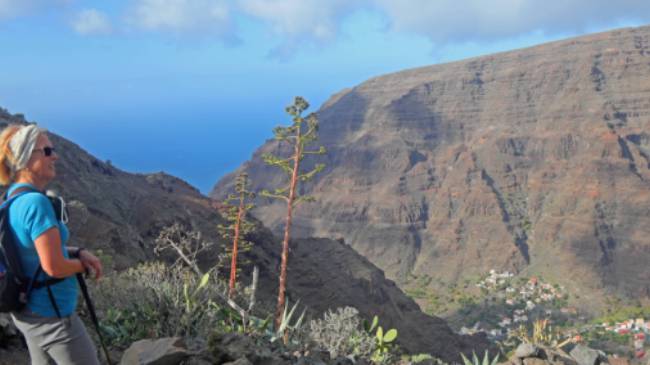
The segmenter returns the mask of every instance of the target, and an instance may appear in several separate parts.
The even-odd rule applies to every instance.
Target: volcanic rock
[[[150,339],[141,340],[134,343],[126,350],[121,360],[120,365],[175,365],[180,363],[189,356],[189,355],[181,338],[164,338],[152,340]]]
[[[440,287],[488,272],[492,269],[543,276],[547,280],[565,285],[571,293],[579,294],[584,306],[597,305],[604,292],[616,292],[637,298],[650,298],[650,178],[650,26],[605,32],[462,61],[413,69],[377,77],[332,96],[317,112],[320,123],[318,144],[327,148],[327,155],[304,158],[305,170],[322,161],[327,168],[301,188],[301,193],[313,195],[317,201],[296,207],[293,236],[341,238],[387,273],[387,277],[402,283],[411,275],[428,275]],[[253,183],[253,190],[286,186],[285,173],[263,164],[262,153],[284,154],[287,147],[271,139],[255,152],[252,159],[216,184],[210,196],[220,200],[231,190],[236,176],[245,170]],[[284,227],[284,203],[259,199],[253,214],[276,232]]]

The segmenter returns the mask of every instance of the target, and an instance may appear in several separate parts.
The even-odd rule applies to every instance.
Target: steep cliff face
[[[437,283],[447,283],[495,269],[540,274],[588,297],[592,290],[618,291],[631,296],[650,297],[650,136],[650,26],[602,33],[453,63],[420,68],[374,78],[332,97],[319,111],[321,144],[329,150],[321,160],[328,168],[303,190],[315,195],[317,202],[299,207],[295,219],[295,235],[341,238],[387,273],[388,277],[400,281],[410,273],[432,275]],[[270,140],[255,153],[252,160],[216,184],[210,196],[221,199],[239,171],[247,171],[258,188],[275,187],[283,176],[263,165],[260,154],[280,148]],[[279,204],[260,200],[253,214],[275,230],[283,225],[283,207]]]
[[[163,173],[149,174],[130,174],[97,159],[66,139],[49,134],[60,158],[57,163],[57,177],[51,185],[67,200],[70,210],[71,244],[101,250],[107,266],[120,270],[142,261],[156,259],[153,253],[154,241],[162,228],[177,223],[200,232],[205,240],[216,242],[222,246],[202,257],[203,266],[213,265],[226,243],[221,241],[216,230],[217,225],[225,223],[212,201],[181,180]],[[455,335],[443,320],[423,314],[416,303],[402,293],[392,281],[386,279],[381,271],[346,245],[332,240],[310,238],[293,243],[290,259],[287,295],[293,302],[300,299],[310,315],[318,316],[326,310],[346,306],[355,306],[367,319],[379,314],[383,325],[398,328],[400,335],[400,343],[407,351],[431,353],[448,361],[458,360],[459,352],[485,348],[488,344],[483,338]],[[260,307],[274,308],[277,289],[280,243],[269,230],[258,224],[250,239],[253,243],[253,250],[246,254],[248,259],[260,269],[258,296]],[[15,116],[0,108],[0,131],[8,123],[26,123],[22,116]]]

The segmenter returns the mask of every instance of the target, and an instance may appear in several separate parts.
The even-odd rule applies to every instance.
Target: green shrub
[[[192,271],[178,266],[170,267],[162,263],[147,263],[106,278],[93,287],[96,306],[101,313],[102,327],[110,344],[119,347],[124,347],[139,339],[153,337],[181,336],[190,340],[207,338],[210,332],[225,326],[228,319],[227,313],[218,302],[219,293],[225,291],[224,284],[208,274],[200,276]]]
[[[650,306],[630,306],[632,305],[625,306],[619,305],[615,307],[608,309],[606,314],[592,321],[594,323],[600,323],[604,322],[613,323],[620,322],[631,319],[640,318],[650,318]]]
[[[421,354],[408,355],[402,356],[402,362],[410,365],[425,362],[428,364],[437,365],[448,365],[440,359],[434,357],[429,354],[423,353],[419,353]]]
[[[397,349],[393,342],[396,339],[398,334],[396,329],[390,329],[385,332],[381,326],[379,326],[379,320],[377,316],[374,316],[372,322],[363,321],[363,326],[366,332],[371,335],[375,332],[374,336],[375,340],[375,348],[370,359],[374,364],[386,364],[391,363],[395,360]]]
[[[389,329],[384,334],[383,328],[379,326],[375,335],[376,339],[376,347],[374,352],[371,358],[374,362],[380,364],[389,363],[393,357],[391,351],[394,340],[397,338],[397,329]]]

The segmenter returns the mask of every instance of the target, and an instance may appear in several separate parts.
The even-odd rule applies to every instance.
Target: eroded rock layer
[[[545,275],[548,280],[563,283],[587,300],[595,288],[600,293],[614,291],[637,297],[650,297],[650,150],[650,26],[601,33],[463,61],[415,69],[377,77],[335,95],[318,110],[320,143],[328,149],[326,157],[319,157],[328,167],[303,190],[314,195],[318,201],[299,207],[294,219],[296,235],[341,238],[399,282],[410,273],[432,275],[437,283],[456,282],[494,269]],[[284,179],[281,173],[264,165],[260,156],[266,152],[281,152],[277,142],[269,141],[258,149],[251,160],[216,184],[211,196],[222,199],[241,170],[248,172],[257,189],[278,187]],[[272,229],[280,229],[284,221],[284,208],[279,204],[260,199],[254,214]]]

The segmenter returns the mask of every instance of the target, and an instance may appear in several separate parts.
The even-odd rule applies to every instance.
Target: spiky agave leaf
[[[490,365],[496,365],[498,362],[499,358],[499,354],[497,352],[497,354],[493,360],[492,361]],[[486,352],[487,354],[487,351]]]
[[[461,356],[463,360],[464,365],[475,365],[462,353],[461,352]]]

